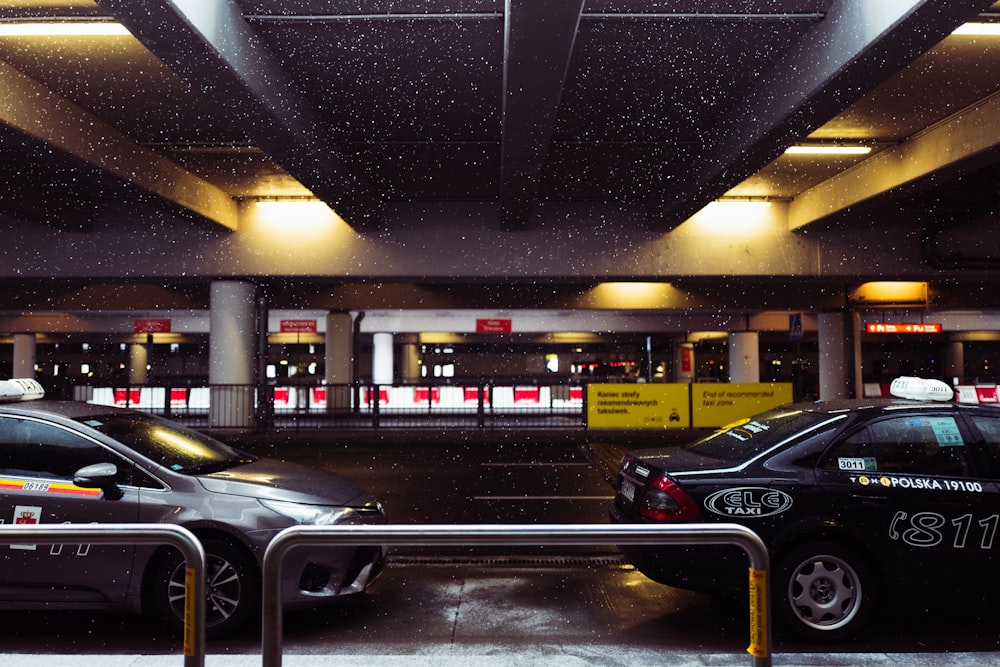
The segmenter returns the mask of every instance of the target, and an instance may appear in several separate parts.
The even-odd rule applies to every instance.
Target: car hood
[[[266,458],[262,458],[253,462],[218,472],[198,476],[199,481],[210,492],[294,502],[337,506],[360,507],[375,501],[374,496],[363,487],[335,474],[302,465]]]

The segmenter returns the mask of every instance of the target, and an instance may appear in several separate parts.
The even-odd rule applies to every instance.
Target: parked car
[[[207,636],[216,637],[234,632],[259,616],[262,559],[267,544],[282,529],[298,524],[385,524],[382,506],[370,492],[343,478],[317,469],[250,455],[176,423],[135,411],[83,403],[37,400],[42,391],[35,381],[0,381],[0,523],[168,523],[187,527],[200,539],[206,553]],[[44,545],[18,544],[0,547],[0,606],[9,609],[67,609],[147,611],[178,631],[183,624],[184,561],[173,547],[70,544]],[[290,550],[283,564],[283,600],[286,608],[316,606],[344,595],[363,591],[382,569],[385,554],[382,548],[303,546]]]
[[[617,523],[736,522],[757,532],[769,548],[773,610],[777,621],[806,638],[819,641],[841,639],[862,629],[879,608],[899,610],[903,604],[939,607],[993,602],[1000,587],[998,560],[1000,512],[1000,407],[890,398],[869,400],[844,400],[783,406],[746,419],[685,446],[627,452],[621,463],[610,518]],[[648,577],[668,585],[710,592],[738,593],[747,587],[747,558],[739,547],[621,546],[626,558]],[[935,387],[903,395],[950,399]]]

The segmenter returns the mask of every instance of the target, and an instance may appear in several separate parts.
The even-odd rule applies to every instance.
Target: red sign
[[[868,333],[883,334],[919,334],[942,333],[942,325],[939,323],[879,323],[873,324],[869,323],[866,328]]]
[[[313,319],[282,319],[280,322],[280,333],[317,333],[317,320]]]
[[[148,334],[155,333],[169,333],[171,330],[171,319],[138,319],[134,321],[134,333],[144,333]]]
[[[979,403],[1000,403],[1000,399],[998,399],[997,390],[996,386],[984,387],[977,387],[975,388]]]
[[[476,319],[476,333],[500,333],[507,334],[512,332],[512,319],[488,318],[490,319]]]

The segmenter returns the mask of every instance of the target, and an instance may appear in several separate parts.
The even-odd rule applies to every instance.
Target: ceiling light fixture
[[[740,205],[748,208],[748,206],[765,208],[771,206],[772,201],[771,198],[763,196],[736,197],[730,196],[723,196],[709,203],[712,205],[722,204],[727,205]]]
[[[785,154],[792,155],[862,155],[869,154],[873,149],[869,146],[864,146],[856,145],[852,146],[844,145],[822,144],[814,145],[798,145],[792,146],[785,150]]]
[[[292,195],[290,196],[264,196],[248,199],[260,207],[267,208],[272,206],[277,207],[290,205],[311,205],[309,206],[321,205],[325,206],[325,203],[313,196],[298,196]]]
[[[109,20],[98,20],[90,19],[82,20],[70,19],[48,20],[44,21],[34,20],[27,21],[19,20],[0,21],[0,37],[47,36],[126,36],[131,34],[122,24]]]
[[[952,35],[994,36],[1000,36],[1000,23],[969,22],[962,25],[953,31]]]

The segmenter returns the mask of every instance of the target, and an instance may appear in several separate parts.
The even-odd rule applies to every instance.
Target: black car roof
[[[844,412],[889,412],[903,408],[915,410],[959,410],[965,412],[980,412],[1000,417],[1000,405],[989,405],[935,401],[923,401],[889,398],[872,398],[870,399],[841,399],[793,404],[785,407],[823,414],[834,414]]]

